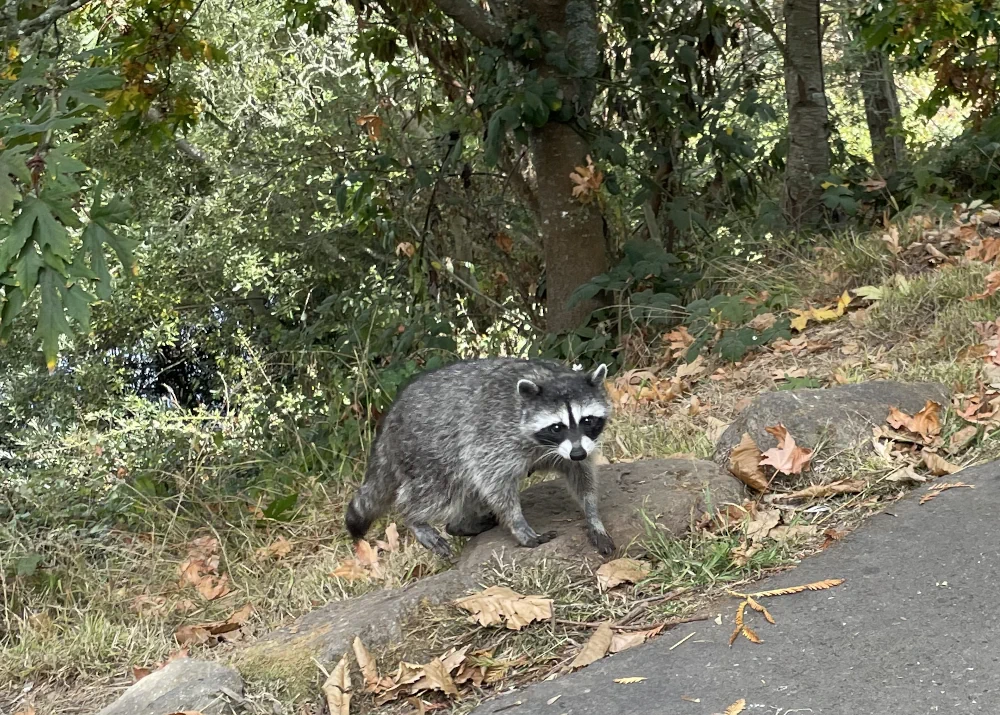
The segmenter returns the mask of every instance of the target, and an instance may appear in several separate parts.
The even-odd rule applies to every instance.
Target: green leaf
[[[567,308],[572,308],[585,301],[593,299],[599,293],[603,290],[603,287],[593,282],[589,282],[577,288],[571,295],[567,304]]]
[[[59,336],[72,334],[71,328],[65,316],[61,293],[63,289],[63,278],[53,269],[46,267],[40,271],[41,301],[38,314],[38,321],[34,339],[41,342],[41,347],[49,373],[53,372],[57,363]]]
[[[22,290],[25,296],[30,296],[37,284],[38,276],[40,269],[45,265],[42,257],[37,251],[33,244],[27,247],[18,259],[13,265],[15,272],[17,286]]]
[[[268,519],[281,520],[287,520],[281,518],[295,506],[299,495],[296,491],[272,502],[262,511],[263,516]]]
[[[12,176],[23,185],[29,185],[31,181],[30,171],[27,166],[24,155],[28,150],[28,146],[21,146],[0,152],[0,217],[9,221],[13,219],[13,209],[15,202],[21,201],[22,197],[21,190],[16,187],[11,179]]]
[[[89,332],[90,326],[90,304],[96,299],[88,293],[76,282],[71,287],[60,282],[60,289],[62,296],[62,301],[66,311],[69,315],[78,325],[83,333]]]
[[[91,221],[84,230],[82,239],[84,253],[88,256],[90,268],[97,277],[97,283],[95,287],[98,297],[106,300],[111,295],[111,277],[104,248],[105,244],[113,249],[125,269],[135,274],[135,263],[132,251],[138,242],[124,238],[111,231],[111,224],[124,224],[129,218],[129,209],[126,203],[114,196],[107,204],[101,204],[101,187],[98,187],[90,214]]]

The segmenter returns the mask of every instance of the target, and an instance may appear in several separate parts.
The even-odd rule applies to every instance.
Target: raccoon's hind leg
[[[433,527],[425,522],[407,522],[407,526],[421,545],[442,557],[448,559],[453,555],[448,541]]]
[[[580,505],[586,517],[588,537],[600,554],[606,556],[612,554],[616,548],[601,519],[598,511],[596,470],[591,460],[571,463],[563,468],[568,488]]]

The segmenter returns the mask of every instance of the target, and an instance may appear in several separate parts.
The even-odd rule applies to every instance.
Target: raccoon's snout
[[[574,446],[570,452],[570,459],[574,461],[581,461],[587,458],[587,451],[580,446]]]

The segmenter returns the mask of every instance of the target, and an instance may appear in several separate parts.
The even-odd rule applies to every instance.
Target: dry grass
[[[386,582],[342,581],[329,575],[352,552],[339,527],[347,485],[331,487],[303,478],[298,506],[287,522],[262,521],[253,515],[253,504],[222,494],[186,501],[150,501],[142,529],[95,534],[53,530],[41,537],[20,532],[16,524],[0,524],[0,540],[17,552],[45,553],[47,567],[43,576],[20,576],[3,583],[5,647],[0,656],[0,711],[15,711],[15,703],[32,702],[39,714],[92,712],[131,683],[130,667],[158,663],[177,648],[172,635],[176,626],[224,618],[249,601],[256,607],[251,630],[260,634],[321,604],[407,581],[445,566],[403,534],[405,547],[385,560]],[[682,454],[705,458],[712,453],[711,428],[730,421],[756,395],[807,379],[823,386],[874,379],[937,380],[959,390],[974,390],[983,374],[979,362],[956,360],[962,349],[978,342],[973,322],[995,319],[1000,299],[972,302],[963,298],[982,289],[983,266],[963,265],[899,278],[897,265],[876,239],[848,234],[835,240],[817,257],[801,258],[801,250],[788,246],[784,263],[745,269],[719,268],[724,280],[743,288],[785,296],[791,305],[816,304],[856,285],[882,285],[883,295],[862,320],[856,317],[809,328],[806,334],[813,349],[796,352],[762,351],[735,365],[723,365],[717,380],[702,376],[684,399],[618,415],[606,435],[605,454],[614,461]],[[716,533],[702,532],[681,539],[667,538],[652,527],[642,545],[654,569],[645,582],[603,594],[588,567],[497,565],[485,574],[486,581],[555,599],[554,621],[517,632],[473,626],[451,606],[438,606],[417,613],[407,625],[405,640],[375,654],[386,671],[403,658],[418,662],[467,643],[495,670],[496,681],[449,704],[450,712],[463,713],[494,690],[547,677],[565,666],[593,630],[592,624],[629,618],[628,626],[650,626],[707,609],[724,589],[785,567],[822,546],[823,537],[790,544],[770,543],[742,565],[733,556],[744,540],[745,520]],[[865,481],[864,491],[824,501],[825,511],[789,513],[787,521],[847,531],[906,492],[908,487],[886,479],[900,464],[865,450],[832,455],[819,448],[807,480],[828,481],[845,476]],[[244,662],[250,713],[320,713],[316,690],[321,675],[311,663],[290,661],[286,672],[261,671]],[[178,584],[178,570],[194,537],[216,535],[222,548],[220,571],[229,575],[233,592],[209,603]],[[954,460],[966,465],[1000,457],[999,431],[981,429],[977,440]],[[256,553],[281,535],[293,545],[282,559],[261,559]],[[164,598],[161,608],[135,608],[141,597]],[[944,436],[960,428],[962,422],[947,412]],[[232,650],[198,651],[198,656],[230,658]],[[691,396],[697,396],[701,409],[684,409]],[[0,575],[9,572],[1,554]],[[372,704],[360,698],[363,712]]]

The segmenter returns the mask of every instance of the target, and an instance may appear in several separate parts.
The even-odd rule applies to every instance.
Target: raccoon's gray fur
[[[612,409],[603,385],[606,372],[604,364],[587,374],[550,361],[496,358],[460,362],[421,375],[401,391],[386,414],[370,454],[365,480],[349,504],[345,520],[348,531],[356,539],[362,539],[373,521],[395,506],[420,544],[447,558],[451,553],[448,542],[430,523],[445,523],[447,532],[457,536],[473,536],[501,523],[521,546],[534,547],[553,539],[555,532],[538,535],[524,518],[519,497],[519,481],[533,471],[554,470],[563,474],[586,517],[589,538],[601,554],[608,555],[616,549],[598,514],[595,463],[597,442]]]

